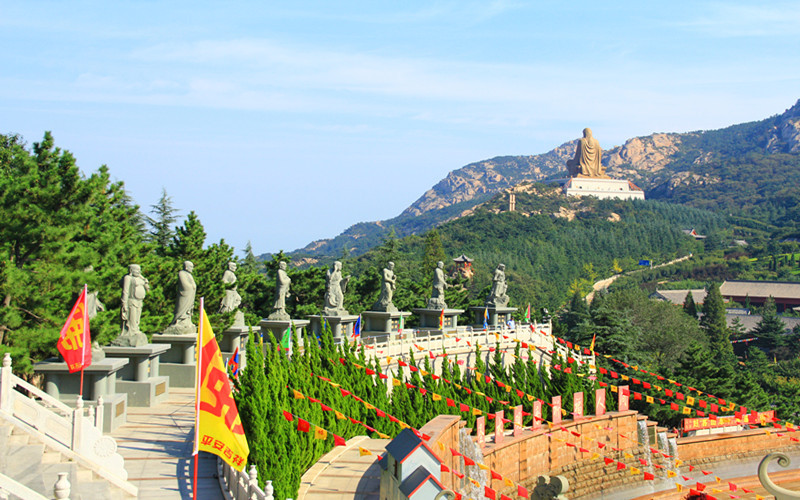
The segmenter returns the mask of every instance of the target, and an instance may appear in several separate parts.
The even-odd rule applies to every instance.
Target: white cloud
[[[731,2],[723,3],[710,3],[706,9],[701,9],[702,14],[674,24],[680,27],[718,37],[760,37],[793,36],[800,34],[800,5],[796,2],[760,2],[750,5],[735,4]]]

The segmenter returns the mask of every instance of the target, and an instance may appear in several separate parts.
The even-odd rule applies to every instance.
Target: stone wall
[[[501,443],[495,445],[493,434],[487,434],[487,441],[483,448],[484,464],[503,476],[531,490],[538,475],[564,475],[569,482],[569,498],[591,498],[598,490],[608,491],[625,487],[629,483],[642,481],[641,476],[634,476],[627,470],[617,471],[613,465],[606,465],[602,457],[617,458],[628,465],[640,465],[638,459],[643,458],[649,447],[640,446],[637,440],[637,421],[644,418],[634,411],[611,412],[602,416],[588,416],[578,421],[566,420],[550,428],[546,425],[536,430],[527,427],[515,438],[508,429]],[[464,425],[458,416],[439,416],[424,426],[421,431],[432,436],[429,445],[439,454],[445,465],[454,470],[462,470],[462,459],[451,455],[450,449],[459,450],[458,431]],[[512,497],[516,496],[515,488],[507,487],[502,480],[492,480],[489,486]],[[460,481],[452,474],[446,473],[441,477],[445,486],[459,488]],[[593,460],[589,459],[595,451],[601,458]],[[633,455],[634,459],[622,458],[625,452]],[[590,453],[580,453],[579,446],[588,449]],[[605,448],[599,449],[597,443],[605,444]],[[567,446],[566,442],[577,445],[574,447]],[[656,455],[656,464],[661,457]]]
[[[720,464],[750,459],[756,457],[762,457],[771,452],[778,451],[797,451],[800,446],[789,439],[793,437],[799,437],[797,432],[788,433],[782,432],[783,436],[777,436],[773,429],[768,436],[765,429],[754,429],[737,432],[680,438],[677,440],[679,455],[686,465],[693,465],[705,470],[714,470],[715,466]]]

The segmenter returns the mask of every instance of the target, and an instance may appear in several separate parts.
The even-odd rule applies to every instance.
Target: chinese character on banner
[[[87,290],[85,285],[83,290],[73,307],[61,331],[57,346],[67,365],[70,373],[80,371],[91,364],[91,342],[88,316],[86,307],[87,299]]]
[[[231,385],[226,372],[221,353],[207,316],[201,304],[200,313],[201,317],[198,335],[197,410],[197,436],[204,436],[203,440],[195,440],[194,455],[199,451],[205,451],[219,456],[231,466],[242,471],[249,449],[235,402],[232,396]],[[241,457],[242,460],[233,461],[234,456]]]

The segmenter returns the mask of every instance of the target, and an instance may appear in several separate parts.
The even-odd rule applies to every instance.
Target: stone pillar
[[[476,423],[477,443],[479,447],[483,448],[485,444],[485,417],[481,416],[476,419]]]
[[[504,417],[504,413],[502,410],[495,413],[495,445],[502,443],[504,436],[504,425],[503,421]]]
[[[552,419],[551,419],[554,424],[558,424],[562,421],[562,417],[561,408],[562,407],[561,396],[553,396],[552,399]]]
[[[629,386],[626,385],[618,387],[618,411],[629,411],[629,397],[630,393],[629,390]]]
[[[577,421],[583,417],[584,413],[584,392],[577,392],[573,394],[573,420]]]
[[[533,409],[533,416],[532,429],[540,429],[542,422],[542,401],[538,399],[534,402]]]
[[[522,432],[522,413],[523,409],[522,405],[517,405],[519,406],[514,407],[513,426],[513,436],[519,436]]]
[[[596,389],[595,406],[595,415],[600,416],[606,414],[606,393],[605,389]]]

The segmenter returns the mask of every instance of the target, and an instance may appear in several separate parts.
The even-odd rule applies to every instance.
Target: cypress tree
[[[683,311],[688,315],[694,319],[697,319],[697,307],[695,302],[691,291],[689,291],[685,299],[683,306]]]

